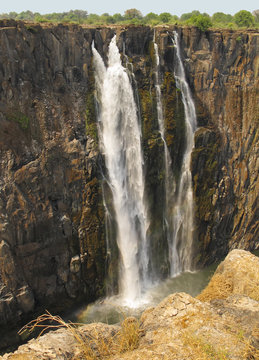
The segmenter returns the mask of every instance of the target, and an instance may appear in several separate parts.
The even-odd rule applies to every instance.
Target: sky
[[[29,10],[43,14],[55,12],[63,12],[76,9],[85,10],[89,13],[101,14],[108,13],[112,15],[115,13],[119,13],[124,14],[124,11],[128,9],[135,8],[141,11],[143,15],[152,12],[159,14],[163,12],[168,12],[174,15],[178,15],[194,10],[198,10],[201,12],[205,12],[211,15],[216,12],[220,11],[225,13],[234,14],[240,10],[245,10],[252,11],[259,8],[258,0],[219,0],[215,1],[207,0],[179,0],[175,1],[171,0],[96,0],[92,1],[80,0],[46,0],[42,1],[28,0],[10,0],[6,1],[2,0],[0,4],[0,13],[8,13],[11,11],[19,12]]]

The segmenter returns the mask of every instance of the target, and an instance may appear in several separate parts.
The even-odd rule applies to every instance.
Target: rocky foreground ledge
[[[92,324],[83,326],[75,332],[67,329],[61,329],[50,332],[19,347],[17,351],[0,357],[3,360],[39,360],[56,359],[60,360],[99,359],[128,360],[163,359],[195,360],[202,359],[259,359],[259,258],[244,250],[233,250],[218,267],[206,289],[196,298],[184,293],[176,293],[169,296],[156,307],[147,309],[142,315],[139,321],[133,318],[129,318],[119,325]],[[80,341],[84,337],[84,346]]]

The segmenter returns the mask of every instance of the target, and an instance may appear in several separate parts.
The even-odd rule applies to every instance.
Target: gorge
[[[191,268],[198,268],[221,259],[233,248],[255,250],[258,246],[258,32],[254,30],[237,31],[227,30],[211,30],[203,32],[194,27],[124,27],[120,26],[95,28],[73,25],[40,25],[4,20],[0,22],[0,254],[0,323],[2,328],[14,326],[42,307],[57,308],[57,304],[64,308],[81,299],[89,302],[107,293],[115,293],[119,290],[125,298],[134,301],[147,284]],[[182,203],[186,201],[184,219],[188,218],[191,229],[181,225]],[[183,245],[181,239],[188,233],[193,235],[190,246]],[[125,254],[124,263],[118,261],[120,252]],[[188,112],[192,123],[185,121]]]

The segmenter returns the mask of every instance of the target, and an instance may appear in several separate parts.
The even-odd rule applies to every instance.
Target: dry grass
[[[185,346],[189,349],[190,349],[190,359],[201,360],[225,360],[229,359],[229,357],[225,349],[217,349],[211,344],[201,336],[194,335],[190,332],[188,331],[183,334],[183,342]]]
[[[137,348],[139,343],[140,334],[141,332],[138,320],[132,317],[131,318],[127,318],[122,322],[121,327],[113,336],[106,336],[96,329],[87,333],[82,331],[82,324],[66,323],[60,316],[54,316],[47,312],[29,323],[20,330],[20,334],[27,332],[32,333],[36,328],[41,330],[39,336],[48,330],[64,328],[68,330],[70,334],[72,334],[76,342],[78,349],[78,354],[74,356],[73,360],[77,360],[82,359],[86,360],[107,359],[115,354],[127,352]],[[27,357],[18,357],[17,360],[27,360]]]
[[[142,331],[140,328],[139,321],[137,321],[134,317],[130,317],[125,319],[122,324],[121,329],[116,335],[115,338],[115,343],[117,347],[117,352],[121,353],[133,350],[137,348],[139,344],[140,334]]]
[[[233,259],[225,263],[226,260],[220,264],[216,272],[211,279],[208,285],[201,293],[197,298],[202,301],[209,301],[215,299],[226,299],[229,295],[234,294],[239,294],[248,296],[254,300],[259,301],[259,268],[258,259],[254,255],[248,254],[244,253],[238,256],[237,262],[233,262]]]
[[[241,352],[240,353],[240,357],[241,359],[252,360],[258,360],[259,358],[259,349],[255,348],[253,345],[251,340],[246,338],[245,339],[244,333],[243,331],[239,331],[236,335],[237,338],[239,343],[241,342],[244,346],[244,350]],[[252,336],[259,339],[259,328],[257,327],[252,330]]]
[[[219,274],[214,274],[211,280],[208,285],[197,297],[200,301],[209,301],[215,299],[225,299],[230,295],[232,294],[233,288],[232,280],[230,276],[226,277],[225,275]]]
[[[233,280],[231,275],[229,273],[226,277],[226,274],[220,274],[216,273],[212,278],[208,286],[196,297],[201,301],[210,301],[214,299],[225,299],[233,293]],[[244,294],[257,301],[259,301],[259,287],[257,284],[259,283],[258,278],[256,282],[256,280],[246,279],[245,287],[241,292],[235,291],[237,293]]]
[[[259,274],[256,274],[257,279],[254,281],[251,280],[247,282],[247,295],[251,298],[257,301],[259,301]]]

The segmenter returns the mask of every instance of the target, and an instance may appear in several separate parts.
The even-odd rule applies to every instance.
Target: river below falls
[[[124,305],[119,296],[114,296],[96,301],[96,302],[86,306],[82,306],[64,318],[67,320],[78,323],[84,323],[86,324],[96,322],[101,322],[109,324],[114,324],[121,321],[128,316],[134,316],[139,317],[146,308],[155,306],[167,296],[172,293],[181,292],[187,293],[194,297],[198,295],[207,285],[217,266],[216,263],[206,268],[195,272],[188,272],[182,273],[176,277],[170,278],[154,285],[147,289],[139,301],[132,305],[131,307]]]

